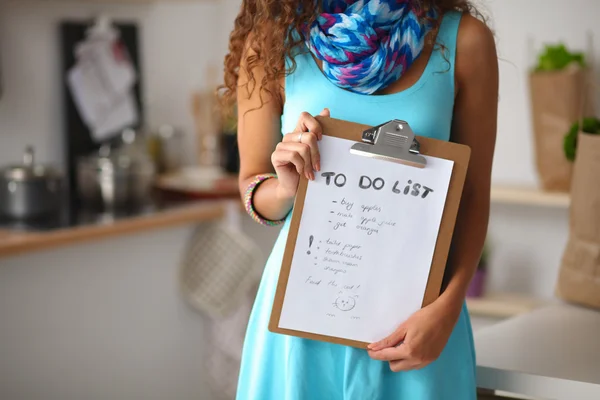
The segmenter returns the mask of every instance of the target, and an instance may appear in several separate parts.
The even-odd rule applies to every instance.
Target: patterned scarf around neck
[[[431,28],[430,24],[422,22],[422,18],[414,4],[415,0],[324,0],[323,12],[307,30],[305,40],[308,48],[323,64],[323,72],[330,81],[340,87],[360,94],[372,94],[398,80],[423,50],[425,37]],[[436,16],[435,11],[431,11],[426,15],[434,20]]]

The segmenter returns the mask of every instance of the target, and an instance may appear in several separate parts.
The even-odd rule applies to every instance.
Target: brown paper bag
[[[584,97],[586,69],[574,66],[561,71],[553,72],[532,72],[529,76],[534,135],[535,155],[536,165],[542,188],[548,191],[569,191],[571,182],[572,164],[566,159],[563,149],[563,143],[564,137],[574,122],[578,120],[581,114],[590,115],[590,110],[582,110],[582,104]],[[591,105],[591,99],[585,98],[585,105]]]
[[[570,227],[570,235],[563,257],[556,291],[557,295],[567,301],[593,307],[600,308],[600,179],[598,175],[600,168],[600,135],[587,134],[580,132],[578,138],[578,143],[571,190]]]

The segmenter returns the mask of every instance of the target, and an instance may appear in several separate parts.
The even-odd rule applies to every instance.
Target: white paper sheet
[[[106,91],[98,71],[97,65],[89,60],[80,60],[68,73],[68,83],[75,103],[80,113],[82,120],[90,127],[96,126],[103,117],[107,114],[112,102],[112,95]]]
[[[454,161],[427,157],[427,168],[421,169],[351,154],[349,150],[354,142],[325,136],[320,143],[322,166],[314,181],[309,182],[280,320],[280,327],[307,332],[367,342],[379,340],[394,331],[396,327],[421,307],[430,269]]]
[[[91,135],[96,141],[100,141],[115,135],[125,128],[137,125],[139,116],[137,111],[135,98],[132,91],[115,101],[115,102],[110,109],[98,123],[91,127]]]
[[[109,32],[104,35],[96,34],[79,44],[76,50],[77,63],[68,73],[68,83],[76,106],[84,122],[88,127],[94,140],[99,142],[113,136],[121,130],[137,124],[139,117],[132,89],[136,79],[136,73],[123,45],[117,38],[118,34]]]

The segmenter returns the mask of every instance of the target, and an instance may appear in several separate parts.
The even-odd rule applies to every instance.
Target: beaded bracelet
[[[247,188],[244,195],[244,205],[247,212],[254,221],[263,225],[271,226],[275,226],[280,224],[284,222],[284,219],[275,221],[266,219],[260,216],[255,210],[253,206],[253,196],[256,189],[261,183],[269,179],[278,177],[274,174],[261,174],[257,176],[256,175]]]

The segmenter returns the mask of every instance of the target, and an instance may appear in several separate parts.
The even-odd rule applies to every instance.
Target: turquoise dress
[[[288,216],[266,265],[247,329],[240,372],[237,396],[238,400],[476,400],[475,357],[470,321],[465,306],[444,351],[437,360],[423,369],[397,373],[391,371],[387,362],[372,360],[365,350],[272,333],[267,330],[289,225]],[[332,117],[375,126],[391,119],[405,119],[419,135],[445,140],[449,140],[454,104],[454,67],[457,33],[461,15],[457,13],[448,13],[443,19],[437,41],[443,45],[443,50],[434,50],[421,78],[411,87],[399,93],[377,96],[366,96],[342,90],[326,79],[310,55],[304,54],[296,57],[297,69],[285,81],[286,101],[282,118],[283,132],[293,132],[299,115],[304,110],[316,116],[325,106],[330,109]]]

